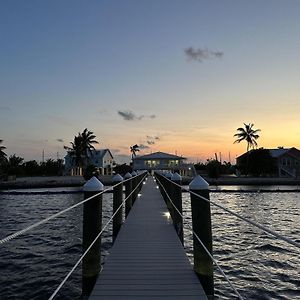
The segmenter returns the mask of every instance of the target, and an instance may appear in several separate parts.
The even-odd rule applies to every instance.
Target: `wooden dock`
[[[144,299],[171,299],[175,300],[182,299],[186,300],[191,299],[203,300],[207,298],[199,281],[195,274],[177,235],[174,229],[171,219],[166,216],[167,208],[163,199],[152,177],[148,177],[148,179],[141,191],[142,195],[136,201],[126,221],[122,227],[107,259],[105,263],[102,271],[89,298],[90,300],[103,299],[127,300]]]

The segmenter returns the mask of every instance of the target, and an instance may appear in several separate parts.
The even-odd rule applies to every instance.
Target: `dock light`
[[[156,186],[157,189],[159,189],[159,186]]]
[[[145,185],[146,183],[144,180],[143,184]]]
[[[171,216],[169,212],[164,212],[163,215],[169,220]]]
[[[143,195],[140,193],[138,193],[138,197],[141,197]]]

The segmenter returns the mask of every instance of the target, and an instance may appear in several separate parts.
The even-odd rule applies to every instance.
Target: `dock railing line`
[[[55,299],[54,298],[77,267],[83,259],[105,230],[109,224],[110,224],[114,217],[119,211],[126,202],[130,197],[139,187],[139,186],[144,179],[145,179],[146,175],[141,179],[141,181],[139,183],[131,192],[122,202],[115,212],[108,221],[92,242],[73,267],[65,277],[63,280],[53,293],[48,299],[49,300]],[[116,186],[124,182],[125,182],[125,180],[115,185]]]
[[[124,183],[129,180],[133,180],[131,179],[139,176],[137,175],[133,177],[122,181],[122,182],[117,183],[113,186],[98,193],[86,199],[63,210],[48,217],[29,226],[23,229],[12,234],[7,236],[4,238],[0,240],[0,245],[4,244],[9,241],[14,239],[19,236],[24,234],[29,231],[63,214],[79,206],[104,193],[108,191],[113,190],[113,188],[119,185]]]
[[[191,227],[192,226],[188,226],[191,231],[201,245],[205,251],[209,256],[213,262],[216,266],[219,271],[223,276],[226,280],[239,299],[242,300],[244,299],[237,290],[231,282],[227,275],[224,272],[218,263],[213,257],[210,253],[209,251],[202,242],[201,240]],[[165,193],[173,207],[182,218],[184,219],[184,217],[182,213],[178,210],[176,206],[173,202],[169,194],[166,190],[165,188],[158,178],[157,176],[156,179],[160,185],[163,189]],[[174,183],[173,181],[170,182]],[[179,185],[178,185],[178,186],[182,187]]]
[[[173,184],[181,187],[181,189],[186,191],[200,198],[205,201],[210,203],[215,206],[222,209],[230,214],[231,214],[244,221],[274,236],[300,249],[300,243],[297,242],[289,238],[285,237],[274,231],[264,226],[246,218],[219,204],[204,197],[193,192],[188,189],[183,187],[169,179],[169,178],[166,177],[164,178]]]

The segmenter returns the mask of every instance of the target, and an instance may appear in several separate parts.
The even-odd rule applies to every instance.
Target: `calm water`
[[[226,273],[245,299],[300,299],[300,251],[263,233],[258,229],[219,210],[212,207],[212,217],[214,241],[214,255]],[[81,252],[82,218],[82,206],[68,212],[50,223],[37,228],[28,234],[11,241],[0,247],[0,299],[47,299],[55,289],[80,256]],[[222,204],[231,209],[300,242],[300,193],[236,193],[211,193],[211,199]],[[0,238],[48,216],[82,200],[82,194],[59,195],[0,195]],[[67,282],[56,299],[80,299],[81,271],[79,267]],[[215,286],[217,299],[235,299],[234,295],[224,278],[215,271]],[[111,214],[111,194],[105,194],[103,202],[104,206],[104,224]],[[185,218],[185,223],[189,223],[191,219],[188,194],[183,194]],[[110,227],[103,237],[103,256],[107,254],[111,244]],[[191,261],[191,234],[190,230],[185,230],[185,246]]]

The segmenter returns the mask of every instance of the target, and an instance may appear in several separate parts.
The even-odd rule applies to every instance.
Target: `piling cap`
[[[132,175],[128,172],[127,172],[124,177],[124,179],[128,179],[132,177]]]
[[[115,182],[119,182],[123,181],[123,177],[121,175],[117,174],[113,176],[112,181]]]
[[[192,190],[208,190],[209,188],[209,184],[199,175],[198,175],[195,177],[194,178],[189,185],[189,189]]]
[[[172,175],[172,174],[173,173],[169,172],[165,174],[165,177],[169,179],[171,179]]]
[[[104,187],[100,180],[99,180],[94,176],[84,184],[83,189],[84,192],[96,192],[103,191]]]
[[[134,170],[131,174],[132,176],[136,176],[137,174]]]
[[[182,179],[182,178],[177,172],[173,174],[171,178],[172,181],[181,181]]]

